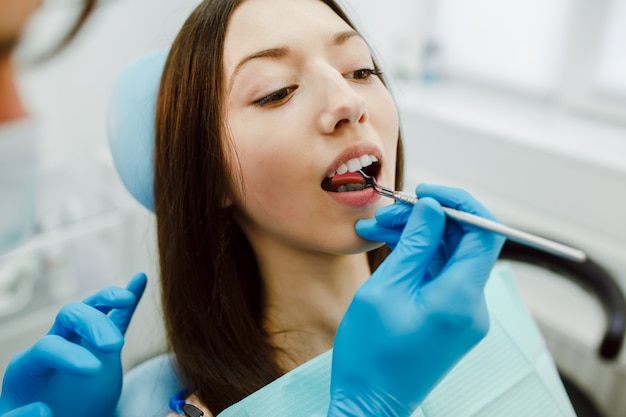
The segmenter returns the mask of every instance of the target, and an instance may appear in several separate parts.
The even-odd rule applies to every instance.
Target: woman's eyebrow
[[[229,91],[232,86],[235,77],[248,62],[257,59],[279,59],[290,55],[291,49],[286,46],[281,46],[257,51],[241,59],[235,68],[231,76]],[[345,31],[334,34],[331,38],[331,44],[336,45],[341,45],[350,39],[354,37],[362,38],[360,34],[352,29],[348,31]]]
[[[357,31],[353,30],[349,30],[349,31],[340,32],[334,35],[331,40],[332,44],[336,45],[340,45],[344,43],[348,40],[354,37],[357,37],[362,39],[362,37]]]
[[[287,56],[292,52],[287,46],[282,46],[278,47],[261,50],[248,55],[241,60],[239,62],[236,66],[230,77],[228,92],[232,89],[236,76],[247,63],[253,60],[258,59],[270,58],[271,59],[279,59]]]
[[[244,65],[251,61],[255,59],[267,58],[276,59],[282,58],[287,56],[290,54],[290,50],[287,46],[282,46],[258,51],[251,54],[245,57],[238,63],[233,72],[233,77],[239,72]]]

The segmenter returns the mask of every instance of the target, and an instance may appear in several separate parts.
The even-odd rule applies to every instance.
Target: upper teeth
[[[338,167],[335,173],[328,176],[331,177],[338,174],[339,175],[343,174],[347,172],[355,172],[365,167],[370,166],[373,162],[378,162],[378,159],[375,155],[366,154],[356,158],[351,159]]]

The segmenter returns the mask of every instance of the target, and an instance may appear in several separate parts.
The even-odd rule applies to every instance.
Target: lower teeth
[[[348,184],[346,185],[342,185],[337,188],[336,192],[342,192],[359,191],[364,189],[365,188],[363,184]]]

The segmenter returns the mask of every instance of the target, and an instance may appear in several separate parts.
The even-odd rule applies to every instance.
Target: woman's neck
[[[18,92],[15,68],[10,56],[6,55],[0,55],[0,123],[5,123],[26,117],[27,113]]]
[[[283,370],[287,371],[332,348],[336,330],[357,289],[371,275],[366,253],[351,255],[329,255],[293,253],[285,254],[284,249],[280,256],[270,257],[276,265],[269,265],[261,262],[261,273],[264,278],[266,291],[266,307],[265,328],[271,336],[273,344],[279,348],[280,356],[278,362]]]

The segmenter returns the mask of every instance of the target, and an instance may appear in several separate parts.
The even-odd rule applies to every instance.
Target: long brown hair
[[[169,344],[175,355],[181,378],[190,390],[194,391],[215,415],[227,407],[279,377],[282,373],[275,360],[276,348],[271,345],[263,325],[263,287],[256,260],[249,243],[224,204],[230,185],[227,160],[228,151],[224,121],[224,77],[222,66],[225,33],[230,16],[242,0],[205,0],[197,7],[186,21],[173,44],[164,69],[157,103],[154,189],[160,259],[163,310]],[[375,269],[388,253],[387,247],[368,252],[371,270]],[[396,184],[401,185],[402,171],[402,145],[399,132],[396,174]],[[321,0],[353,28],[346,15],[333,0]]]

